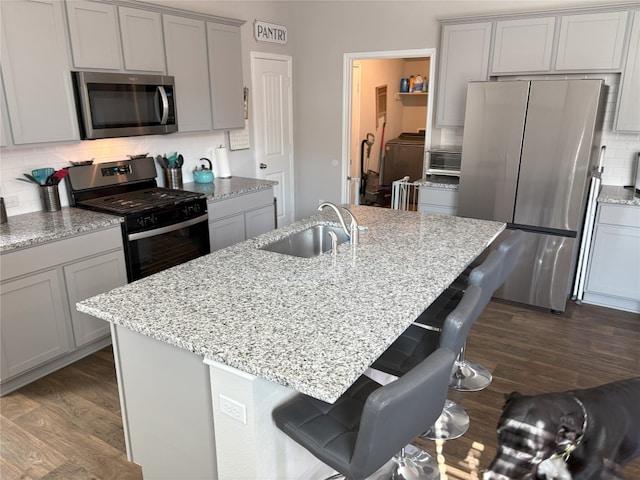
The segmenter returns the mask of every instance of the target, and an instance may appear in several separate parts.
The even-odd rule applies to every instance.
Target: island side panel
[[[212,393],[219,478],[239,480],[271,479],[304,480],[315,478],[325,478],[331,475],[334,471],[280,431],[272,419],[272,409],[298,394],[294,390],[205,358],[205,363],[209,365]]]
[[[144,480],[175,478],[217,480],[216,455],[208,366],[204,365],[202,357],[112,324],[112,337],[127,450],[129,460],[141,466]]]

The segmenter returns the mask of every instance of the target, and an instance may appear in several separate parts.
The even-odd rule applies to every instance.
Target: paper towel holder
[[[217,178],[222,179],[228,179],[232,177],[231,173],[227,153],[227,149],[221,145],[214,149],[213,156],[215,161],[214,165],[214,174]]]

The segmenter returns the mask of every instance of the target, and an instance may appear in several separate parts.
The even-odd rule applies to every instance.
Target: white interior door
[[[251,52],[252,90],[253,117],[256,172],[258,178],[279,182],[274,188],[274,194],[277,200],[277,211],[278,227],[289,225],[294,218],[293,153],[292,118],[292,91],[291,87],[292,67],[291,57],[257,52]]]
[[[360,98],[361,68],[360,62],[354,61],[352,66],[351,105],[351,127],[350,131],[351,135],[350,145],[349,168],[349,176],[351,179],[349,183],[349,203],[359,204],[359,200],[360,170],[360,106],[361,102]]]

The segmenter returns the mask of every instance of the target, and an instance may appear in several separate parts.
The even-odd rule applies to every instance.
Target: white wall
[[[195,0],[151,0],[156,3],[194,11],[246,20],[242,30],[244,76],[247,87],[250,79],[250,50],[293,56],[295,190],[297,218],[306,217],[313,212],[321,199],[340,202],[343,180],[341,171],[342,157],[343,59],[345,53],[434,48],[438,46],[439,32],[438,19],[463,16],[519,12],[610,3],[603,0],[509,0],[369,1],[217,1]],[[31,191],[32,187],[12,179],[18,174],[36,167],[66,165],[67,160],[85,159],[94,156],[100,161],[118,156],[149,151],[151,155],[178,150],[190,161],[209,154],[208,148],[227,139],[223,133],[202,135],[176,135],[122,139],[106,147],[99,143],[83,142],[73,145],[2,149],[0,166],[2,196],[17,193],[21,206],[8,209],[9,216],[40,208]],[[609,145],[605,167],[605,184],[623,184],[631,174],[630,166],[634,151],[640,150],[639,135],[626,135],[609,132],[607,136]],[[255,19],[286,25],[289,31],[289,44],[285,46],[257,43],[253,38],[253,23]],[[255,176],[253,150],[230,153],[232,175]],[[461,130],[434,131],[443,143],[461,143]]]

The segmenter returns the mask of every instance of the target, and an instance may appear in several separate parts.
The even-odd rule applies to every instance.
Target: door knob
[[[267,168],[267,164],[263,163],[260,163],[259,166],[260,169],[265,169]]]

